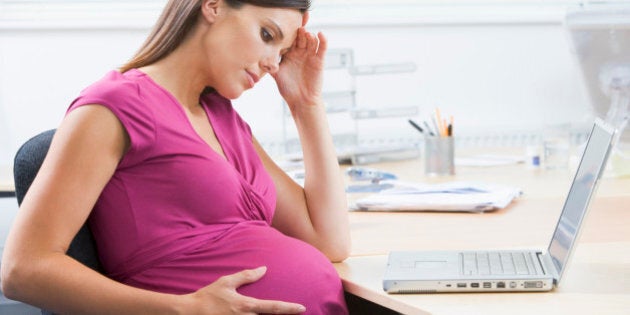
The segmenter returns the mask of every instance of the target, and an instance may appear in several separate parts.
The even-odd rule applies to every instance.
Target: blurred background
[[[342,1],[314,0],[308,29],[312,31],[322,31],[328,36],[331,50],[350,52],[350,63],[327,72],[326,88],[331,106],[339,114],[331,115],[331,127],[341,143],[345,140],[363,145],[407,145],[419,141],[419,134],[406,123],[407,118],[427,119],[437,107],[455,120],[454,132],[461,144],[478,145],[516,144],[534,141],[544,124],[568,123],[579,133],[590,126],[593,113],[587,89],[565,21],[567,10],[623,3],[619,1],[608,2],[512,0],[383,1],[365,0]],[[18,1],[0,0],[0,164],[9,164],[19,145],[38,132],[58,126],[69,104],[83,88],[126,61],[139,47],[166,1],[97,1],[44,0]],[[284,108],[273,81],[267,76],[259,85],[234,102],[237,109],[251,125],[256,136],[274,156],[292,150],[285,145],[292,138],[290,122],[285,121]]]
[[[477,148],[506,146],[526,148],[541,142],[543,131],[550,125],[566,129],[573,144],[583,143],[595,116],[605,118],[621,126],[627,121],[630,17],[628,1],[530,0],[345,0],[314,0],[308,30],[324,32],[330,42],[324,90],[332,130],[340,158],[355,163],[370,163],[370,158],[359,160],[358,155],[377,152],[376,159],[390,153],[399,158],[413,157],[419,152],[422,135],[408,124],[408,120],[429,121],[438,107],[445,118],[452,116],[456,145]],[[26,0],[20,1],[0,0],[0,180],[11,181],[11,162],[20,145],[38,133],[58,126],[68,106],[81,90],[130,58],[144,40],[166,0]],[[234,102],[237,111],[249,122],[255,135],[272,156],[280,161],[288,157],[299,158],[300,151],[293,124],[271,78],[266,77],[253,89]],[[0,197],[0,247],[4,242],[17,209],[16,200],[9,195]],[[37,310],[5,299],[0,295],[0,314],[36,314]],[[609,111],[611,103],[619,108],[614,114]]]

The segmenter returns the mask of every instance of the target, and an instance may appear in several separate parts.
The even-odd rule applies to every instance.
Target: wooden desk
[[[630,242],[611,242],[609,243],[583,243],[578,246],[560,287],[551,292],[539,293],[468,293],[391,295],[383,292],[381,282],[384,272],[387,256],[383,255],[351,257],[343,263],[335,265],[343,280],[345,291],[404,314],[468,314],[498,315],[511,314],[552,314],[556,315],[569,314],[628,314],[630,310]]]
[[[630,233],[627,228],[630,223],[630,179],[603,178],[582,231],[581,239],[560,287],[552,292],[540,293],[486,293],[393,295],[385,293],[382,288],[382,280],[388,252],[392,250],[535,248],[546,249],[561,211],[572,177],[573,170],[557,171],[531,171],[520,165],[485,168],[459,168],[456,176],[451,178],[431,179],[423,178],[419,162],[380,164],[376,167],[400,174],[401,179],[437,181],[448,180],[478,180],[522,187],[525,194],[504,210],[485,213],[397,213],[351,212],[350,217],[353,246],[351,258],[342,263],[335,264],[347,292],[404,314],[575,314],[630,314]],[[350,196],[351,201],[359,196]]]

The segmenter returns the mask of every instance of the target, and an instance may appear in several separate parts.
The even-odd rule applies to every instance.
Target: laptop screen
[[[605,167],[611,145],[613,135],[614,131],[599,120],[595,123],[583,153],[581,161],[576,173],[551,242],[549,246],[548,251],[558,274],[558,280],[562,275],[572,249],[576,240],[581,225],[591,198],[594,192],[596,183]]]

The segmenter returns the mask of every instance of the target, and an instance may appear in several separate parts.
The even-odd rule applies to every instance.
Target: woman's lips
[[[255,74],[248,71],[246,71],[247,75],[248,83],[249,81],[250,88],[255,86],[254,85],[259,81],[259,77]]]

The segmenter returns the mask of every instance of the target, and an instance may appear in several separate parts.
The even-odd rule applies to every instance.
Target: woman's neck
[[[154,81],[173,95],[180,103],[183,106],[191,109],[199,105],[199,97],[206,86],[206,80],[203,74],[199,71],[200,67],[193,64],[194,60],[198,60],[185,52],[186,46],[182,46],[165,58],[153,64],[139,69],[150,77]]]

